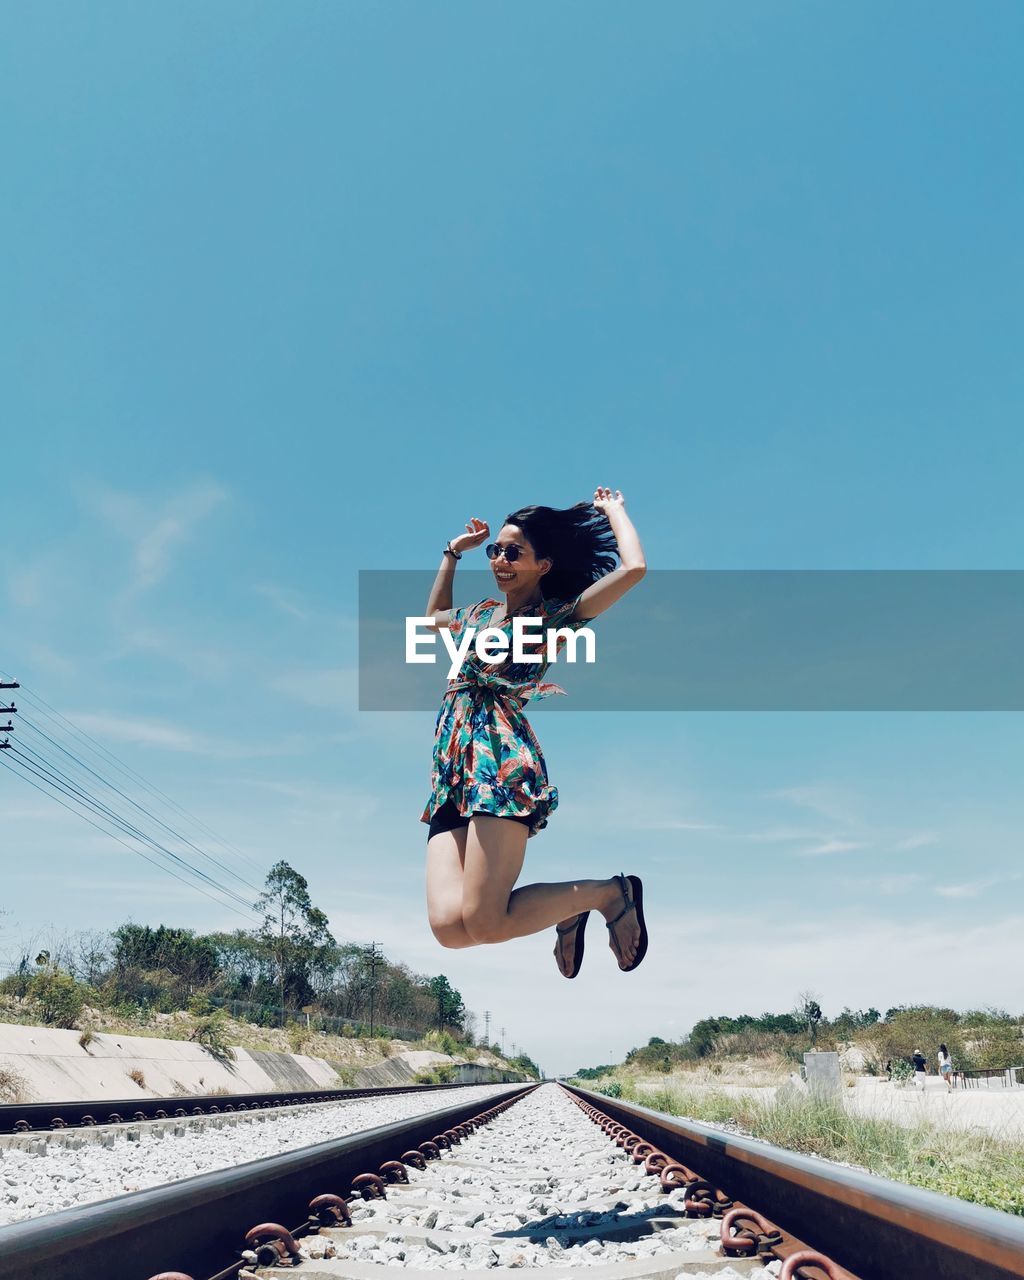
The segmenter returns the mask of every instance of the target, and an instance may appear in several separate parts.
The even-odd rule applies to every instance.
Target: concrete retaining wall
[[[0,1067],[10,1067],[24,1083],[21,1102],[117,1099],[210,1093],[219,1090],[238,1093],[344,1088],[346,1084],[331,1061],[301,1054],[234,1048],[235,1061],[220,1062],[199,1044],[187,1041],[96,1032],[85,1048],[79,1044],[80,1031],[0,1024]],[[383,1087],[413,1083],[416,1074],[440,1064],[451,1065],[451,1057],[430,1051],[407,1051],[345,1075],[355,1087]],[[459,1083],[507,1082],[524,1078],[520,1075],[474,1063],[461,1063],[454,1079]],[[133,1071],[141,1073],[142,1085],[130,1077]]]
[[[236,1093],[343,1087],[339,1075],[326,1060],[307,1056],[235,1048],[235,1061],[221,1063],[199,1044],[185,1041],[104,1033],[95,1034],[84,1049],[79,1043],[80,1032],[0,1023],[0,1066],[10,1067],[24,1082],[23,1101],[66,1101],[143,1096],[166,1096],[181,1092],[208,1093],[221,1089]],[[139,1071],[145,1084],[140,1086],[129,1074]]]

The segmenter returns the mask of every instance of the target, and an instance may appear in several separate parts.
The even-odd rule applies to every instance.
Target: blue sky
[[[427,568],[472,514],[493,521],[527,501],[566,506],[605,484],[621,488],[654,568],[1021,568],[1021,223],[1019,6],[753,4],[485,5],[446,2],[9,8],[0,89],[9,198],[0,211],[6,254],[0,664],[263,867],[283,855],[305,874],[340,938],[371,939],[422,972],[441,972],[552,1072],[607,1058],[710,1013],[789,1008],[801,988],[818,989],[825,1008],[924,1000],[961,1005],[1020,1002],[1020,714],[547,714],[533,718],[562,806],[530,848],[523,882],[636,871],[647,883],[652,953],[635,975],[618,976],[595,928],[577,981],[557,977],[548,936],[467,952],[442,952],[426,929],[422,884],[432,714],[358,713],[354,685],[357,570]],[[3,947],[38,929],[164,920],[201,929],[232,925],[231,915],[150,868],[3,773]]]

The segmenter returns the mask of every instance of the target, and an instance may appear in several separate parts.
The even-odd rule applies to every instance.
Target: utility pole
[[[370,1037],[374,1037],[375,990],[376,969],[383,957],[378,952],[376,942],[371,942],[369,947],[370,979]]]
[[[484,1015],[485,1021],[485,1034],[484,1039],[486,1048],[490,1048],[490,1031],[491,1011],[486,1010]]]
[[[501,1029],[501,1054],[503,1058],[505,1055],[505,1047],[504,1043],[505,1039],[505,1029],[503,1026]]]
[[[13,731],[14,727],[11,716],[18,711],[12,697],[12,703],[8,706],[0,705],[0,714],[8,714],[8,720],[6,725],[0,725],[0,734],[6,735]],[[0,689],[16,689],[21,687],[17,681],[0,681]],[[0,749],[11,749],[12,745],[5,735],[0,742]]]

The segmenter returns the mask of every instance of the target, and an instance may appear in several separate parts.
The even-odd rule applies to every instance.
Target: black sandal
[[[624,968],[619,964],[620,972],[629,972],[638,967],[646,954],[648,946],[648,934],[643,911],[643,885],[639,877],[619,874],[614,877],[620,884],[625,905],[616,917],[607,923],[607,927],[612,934],[612,938],[617,941],[612,927],[635,907],[641,934],[637,947],[637,951],[631,964]],[[628,887],[632,888],[632,899],[627,895],[627,879]]]
[[[562,937],[575,932],[574,945],[574,967],[571,973],[565,974],[559,965],[559,971],[563,976],[571,979],[576,977],[580,970],[584,954],[585,929],[590,912],[588,911],[580,914],[576,922],[563,929],[556,925],[556,933]]]

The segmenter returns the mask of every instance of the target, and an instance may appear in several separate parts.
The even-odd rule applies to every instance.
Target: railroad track
[[[0,1104],[0,1135],[46,1134],[63,1130],[132,1124],[147,1121],[223,1115],[291,1106],[358,1100],[377,1096],[424,1092],[436,1089],[436,1085],[398,1085],[368,1088],[236,1094],[193,1095],[153,1098],[21,1104]],[[476,1082],[444,1086],[451,1089],[479,1087]]]
[[[1024,1277],[1024,1220],[922,1190],[903,1186],[578,1089],[550,1085],[497,1090],[481,1111],[480,1099],[297,1151],[0,1229],[0,1280],[70,1280],[101,1275],[107,1280],[305,1276],[307,1280],[370,1280],[392,1270],[484,1272],[545,1269],[553,1279],[587,1269],[599,1280],[741,1275],[751,1280],[1007,1280]]]

